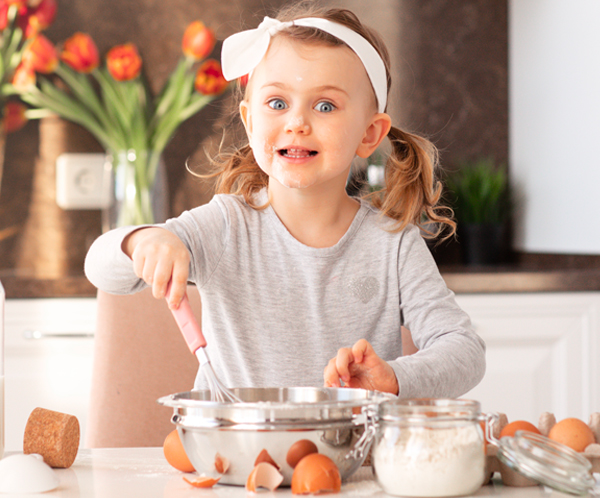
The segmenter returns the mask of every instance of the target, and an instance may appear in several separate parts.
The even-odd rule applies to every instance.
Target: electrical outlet
[[[105,153],[65,153],[58,157],[56,163],[56,202],[64,210],[79,209],[105,209],[111,206],[112,200],[112,190],[111,186],[112,176],[111,163],[106,160]]]

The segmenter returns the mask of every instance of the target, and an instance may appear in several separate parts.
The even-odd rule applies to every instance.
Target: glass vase
[[[103,212],[103,231],[123,226],[141,225],[161,223],[167,220],[169,207],[166,171],[161,154],[153,151],[128,149],[130,150],[108,153],[107,158],[112,164],[113,184],[113,201],[111,207]]]

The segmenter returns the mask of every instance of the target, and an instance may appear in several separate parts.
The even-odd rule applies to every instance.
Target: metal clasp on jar
[[[353,459],[361,462],[369,448],[370,445],[376,434],[379,423],[378,425],[377,406],[364,406],[361,411],[365,417],[364,426],[364,432],[356,442],[354,446],[345,457],[345,459]]]

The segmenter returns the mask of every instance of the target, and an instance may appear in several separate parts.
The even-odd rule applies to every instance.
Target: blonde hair
[[[441,183],[435,179],[435,169],[438,164],[437,148],[427,139],[392,127],[388,134],[392,149],[385,166],[385,187],[381,190],[363,196],[386,216],[396,221],[393,230],[400,231],[410,223],[420,227],[426,237],[433,238],[446,231],[446,238],[455,234],[456,224],[452,219],[452,210],[439,204],[442,192]],[[216,177],[216,193],[240,194],[250,206],[259,209],[267,206],[257,206],[254,201],[255,194],[268,185],[268,177],[257,165],[251,147],[247,144],[232,152],[222,152],[213,161],[217,172],[207,176]],[[380,55],[386,67],[388,95],[391,87],[390,59],[387,49],[379,34],[362,24],[355,14],[346,9],[317,7],[314,2],[302,2],[291,5],[278,13],[277,20],[290,21],[305,17],[320,17],[349,27],[370,42]],[[345,45],[343,41],[316,28],[300,26],[291,26],[279,34],[301,42],[336,46]],[[238,87],[241,96],[242,90]]]

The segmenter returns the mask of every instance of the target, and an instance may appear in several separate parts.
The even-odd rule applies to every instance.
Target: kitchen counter
[[[193,497],[216,498],[244,498],[263,495],[273,498],[289,498],[293,496],[289,488],[279,489],[272,493],[263,490],[255,495],[246,492],[244,487],[217,485],[211,489],[195,489],[182,479],[183,474],[169,466],[164,457],[161,448],[112,448],[110,449],[81,449],[72,467],[68,469],[56,469],[60,484],[57,490],[35,496],[70,498],[128,498],[135,497],[154,498],[184,498]],[[506,487],[494,480],[492,484],[482,487],[474,496],[504,498],[568,497],[568,495],[539,486],[529,487]],[[374,479],[370,468],[364,466],[345,483],[339,496],[351,497],[389,497],[381,489]]]
[[[528,292],[565,292],[600,291],[600,256],[522,255],[517,256],[514,262],[496,266],[473,267],[461,265],[440,265],[440,271],[450,289],[457,293],[505,293]],[[83,273],[56,278],[43,278],[18,273],[11,270],[0,270],[0,277],[8,298],[84,297],[96,297],[96,289],[85,277]]]

